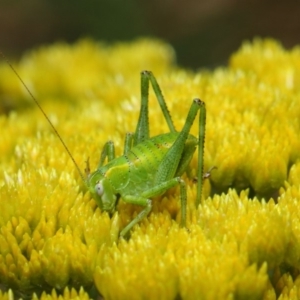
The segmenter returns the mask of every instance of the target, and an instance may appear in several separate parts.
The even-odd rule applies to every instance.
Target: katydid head
[[[89,190],[97,204],[101,209],[102,211],[106,211],[112,213],[114,212],[117,199],[117,197],[110,182],[108,178],[107,178],[101,173],[97,170],[89,175],[86,181],[87,186]]]

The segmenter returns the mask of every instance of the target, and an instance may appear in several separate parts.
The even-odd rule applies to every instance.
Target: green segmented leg
[[[204,152],[205,134],[206,114],[206,112],[205,103],[201,101],[201,106],[199,120],[199,126],[198,147],[198,173],[197,175],[199,179],[197,187],[197,196],[195,205],[197,209],[201,201],[203,182],[203,178],[204,156]],[[208,171],[209,173],[212,169],[212,168]]]
[[[115,150],[114,143],[113,141],[110,141],[106,142],[101,153],[100,157],[100,161],[98,167],[98,169],[104,165],[102,164],[104,164],[106,157],[108,162],[114,159],[115,157]],[[122,154],[125,154],[131,149],[133,140],[133,134],[131,133],[126,133],[126,135],[124,145],[124,153]]]
[[[128,203],[129,203],[146,207],[121,231],[120,236],[125,237],[134,225],[139,222],[148,215],[151,210],[152,206],[152,202],[150,198],[157,196],[162,194],[169,189],[179,184],[180,186],[181,195],[184,205],[181,205],[181,212],[182,216],[181,221],[181,226],[184,227],[186,226],[185,220],[186,222],[186,186],[184,181],[180,177],[176,177],[169,180],[159,184],[156,186],[144,192],[139,196],[131,195],[127,195],[123,196],[123,200]]]
[[[152,73],[153,72],[147,71],[141,71],[141,106],[139,118],[136,129],[134,137],[134,145],[136,145],[148,139],[149,139],[149,126],[148,109],[149,87],[149,80],[151,83],[154,91],[169,128],[171,132],[176,132],[175,128],[165,101],[160,88],[155,78]]]
[[[185,142],[188,136],[192,125],[199,109],[200,109],[199,124],[198,152],[198,176],[199,180],[197,188],[196,207],[200,204],[202,192],[203,178],[203,165],[204,157],[203,157],[205,126],[205,119],[206,113],[205,106],[204,102],[199,99],[194,99],[194,100],[187,117],[183,128],[178,137],[172,146],[169,150],[159,166],[155,179],[157,183],[168,179],[174,176],[178,167],[184,148]]]
[[[124,146],[124,153],[123,153],[124,155],[128,153],[128,151],[132,148],[133,140],[134,136],[133,133],[126,133],[125,141]]]
[[[185,142],[189,134],[190,130],[199,108],[203,103],[200,99],[195,99],[191,107],[182,130],[179,134],[176,140],[167,153],[158,168],[156,175],[155,182],[158,183],[174,177],[180,161],[184,148]]]
[[[108,162],[114,159],[115,157],[115,152],[114,143],[111,141],[107,141],[109,142],[106,142],[101,153],[100,157],[100,161],[98,167],[98,169],[103,166],[104,163],[107,156]]]

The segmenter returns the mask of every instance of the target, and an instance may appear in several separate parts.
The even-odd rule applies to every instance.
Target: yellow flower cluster
[[[192,159],[189,177],[185,176],[188,195],[187,228],[180,228],[179,189],[172,189],[163,196],[154,200],[152,213],[133,229],[129,240],[118,239],[119,232],[142,208],[120,201],[113,217],[101,211],[86,189],[73,163],[43,116],[6,63],[0,64],[0,150],[1,154],[0,169],[0,288],[0,299],[12,299],[18,297],[37,299],[84,299],[93,298],[100,294],[106,299],[275,299],[298,299],[300,295],[300,172],[300,49],[285,50],[276,40],[258,40],[243,44],[240,50],[231,57],[229,66],[210,71],[189,72],[176,66],[173,49],[160,41],[141,40],[128,44],[106,45],[84,39],[73,45],[57,44],[35,50],[25,55],[15,67],[26,84],[39,101],[82,170],[88,157],[93,171],[98,164],[101,149],[107,140],[114,140],[117,156],[122,153],[125,133],[135,130],[140,107],[140,70],[152,70],[161,86],[177,130],[182,127],[193,98],[199,97],[206,102],[207,114],[204,170],[216,165],[210,181],[206,181],[201,205],[195,209],[196,184],[191,178],[196,174],[197,162],[196,156]],[[150,128],[152,136],[168,131],[153,91],[150,91]],[[198,130],[196,121],[191,131],[196,137]]]

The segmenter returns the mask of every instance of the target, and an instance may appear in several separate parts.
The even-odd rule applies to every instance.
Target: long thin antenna
[[[74,158],[69,150],[67,146],[58,132],[49,118],[37,100],[31,92],[27,86],[14,68],[10,62],[3,53],[4,52],[0,51],[0,54],[10,67],[22,84],[27,91],[38,107],[50,125],[62,144],[65,149],[73,162],[81,177],[83,181],[84,182],[85,182],[85,178],[84,178],[83,174],[80,169]]]

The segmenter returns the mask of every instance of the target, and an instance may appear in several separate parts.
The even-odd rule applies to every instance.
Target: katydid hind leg
[[[158,167],[157,172],[155,178],[155,183],[157,184],[165,181],[174,177],[178,169],[179,164],[182,157],[185,146],[185,143],[189,135],[190,130],[198,111],[201,107],[203,103],[200,99],[194,99],[187,116],[186,121],[182,130],[173,144],[166,154]]]
[[[140,113],[135,133],[134,138],[134,146],[150,138],[149,127],[149,114],[148,110],[149,104],[149,81],[150,81],[155,94],[160,106],[165,119],[168,125],[170,132],[176,132],[171,116],[161,90],[152,72],[148,71],[141,71],[141,104]]]
[[[205,103],[201,101],[202,103],[200,110],[199,120],[198,127],[199,125],[198,148],[198,175],[197,173],[198,178],[197,189],[196,207],[197,209],[201,201],[203,183],[203,179],[204,157],[205,136],[206,115],[206,110]]]
[[[190,130],[196,117],[198,110],[200,110],[199,119],[198,154],[198,175],[197,173],[199,179],[197,187],[196,206],[197,208],[201,200],[202,188],[202,183],[204,147],[205,129],[205,125],[206,113],[205,106],[204,102],[199,99],[194,99],[185,122],[184,126],[182,130],[179,134],[176,140],[163,159],[159,166],[156,174],[155,181],[157,183],[165,181],[175,176],[175,175],[178,170],[182,171],[179,166],[181,159],[182,159],[186,141],[189,135]]]
[[[146,71],[149,79],[151,83],[157,99],[161,108],[162,111],[165,119],[168,125],[170,132],[176,132],[170,113],[167,106],[163,95],[159,85],[156,80],[152,72],[148,71]]]
[[[149,86],[149,80],[147,76],[146,77],[145,72],[141,72],[141,102],[140,113],[135,132],[134,139],[134,145],[136,145],[148,139],[149,137],[149,125],[148,108]]]
[[[191,172],[190,163],[192,159],[194,153],[198,145],[198,139],[193,136],[189,136],[189,137],[185,144],[184,150],[181,157],[175,176],[180,176],[184,173],[188,173],[187,174],[190,178]]]

